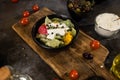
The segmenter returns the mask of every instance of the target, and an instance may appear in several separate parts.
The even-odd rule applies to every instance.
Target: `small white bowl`
[[[96,17],[95,22],[95,31],[101,36],[106,37],[110,37],[118,33],[120,29],[120,20],[115,20],[120,17],[112,13],[103,13],[101,14],[100,14]]]

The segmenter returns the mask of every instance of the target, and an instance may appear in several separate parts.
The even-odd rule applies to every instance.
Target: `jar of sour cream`
[[[95,22],[95,31],[100,35],[104,37],[110,37],[114,35],[119,32],[120,28],[120,19],[117,19],[120,17],[118,15],[111,13],[104,13],[100,14],[96,17]]]

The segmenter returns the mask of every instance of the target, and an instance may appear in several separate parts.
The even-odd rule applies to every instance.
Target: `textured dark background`
[[[32,10],[32,6],[35,4],[37,4],[41,7],[39,8],[45,7],[49,7],[47,8],[51,9],[60,14],[64,14],[65,15],[70,16],[68,12],[66,4],[66,0],[19,0],[19,2],[17,3],[13,3],[9,0],[0,0],[0,66],[6,65],[10,65],[16,69],[18,71],[22,73],[26,73],[30,75],[33,79],[34,80],[52,80],[55,78],[59,78],[53,70],[36,54],[11,28],[13,24],[20,20],[22,12],[25,10]],[[101,13],[108,12],[114,13],[120,16],[120,0],[106,0],[101,3],[96,5],[95,4],[93,11],[91,11],[87,17],[80,20],[79,23],[81,29],[89,35],[94,38],[100,40],[100,41],[103,45],[107,47],[110,52],[105,62],[105,66],[107,67],[108,71],[110,67],[113,59],[119,52],[120,54],[120,33],[110,38],[103,38],[96,34],[94,30],[94,25],[90,25],[93,24],[94,24],[94,20],[97,15]]]

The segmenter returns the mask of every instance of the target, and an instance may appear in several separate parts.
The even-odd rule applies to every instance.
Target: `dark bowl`
[[[96,5],[104,1],[105,0],[85,0],[84,4],[83,2],[79,2],[83,0],[67,0],[67,8],[70,15],[74,20],[78,22],[84,18],[88,18],[86,17],[89,16],[90,12],[94,9],[95,5]],[[90,6],[87,6],[88,5]]]
[[[81,0],[67,0],[67,6],[68,12],[69,12],[71,17],[76,21],[77,21],[77,22],[86,17],[87,17],[87,16],[91,11],[92,10],[95,3],[91,0],[87,0],[84,2]]]
[[[72,40],[68,45],[61,47],[54,48],[46,45],[45,46],[44,42],[41,41],[36,38],[36,34],[38,31],[39,26],[44,23],[45,19],[46,16],[42,18],[35,23],[32,29],[32,37],[33,39],[40,47],[51,50],[55,50],[56,48],[56,50],[61,49],[63,49],[71,45],[76,38],[79,31],[79,27],[77,23],[72,19],[65,16],[57,15],[58,14],[54,14],[50,15],[47,15],[48,18],[50,19],[55,18],[59,18],[64,20],[69,19],[70,19],[73,24],[74,24],[76,32],[76,34],[73,38]]]
[[[99,4],[103,2],[103,1],[107,1],[105,0],[94,0],[95,2],[95,4]]]

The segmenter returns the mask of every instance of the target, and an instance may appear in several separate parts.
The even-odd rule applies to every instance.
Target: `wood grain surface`
[[[45,16],[55,13],[53,12],[47,8],[42,8],[42,9],[32,14],[29,18],[30,23],[28,25],[24,26],[23,26],[18,22],[12,26],[13,30],[31,47],[40,57],[42,59],[63,79],[66,80],[70,80],[68,76],[68,73],[73,69],[74,69],[78,70],[79,74],[80,75],[79,80],[83,80],[87,79],[87,78],[95,75],[104,77],[107,80],[115,80],[113,76],[106,70],[104,66],[104,62],[106,58],[109,53],[107,49],[103,46],[101,45],[99,49],[95,50],[91,50],[90,47],[90,42],[94,39],[90,37],[80,30],[79,29],[79,33],[76,39],[73,44],[69,47],[61,50],[53,51],[44,49],[40,47],[33,41],[31,33],[32,28],[36,21]],[[83,52],[87,52],[89,51],[94,56],[93,60],[87,60],[82,57]]]

